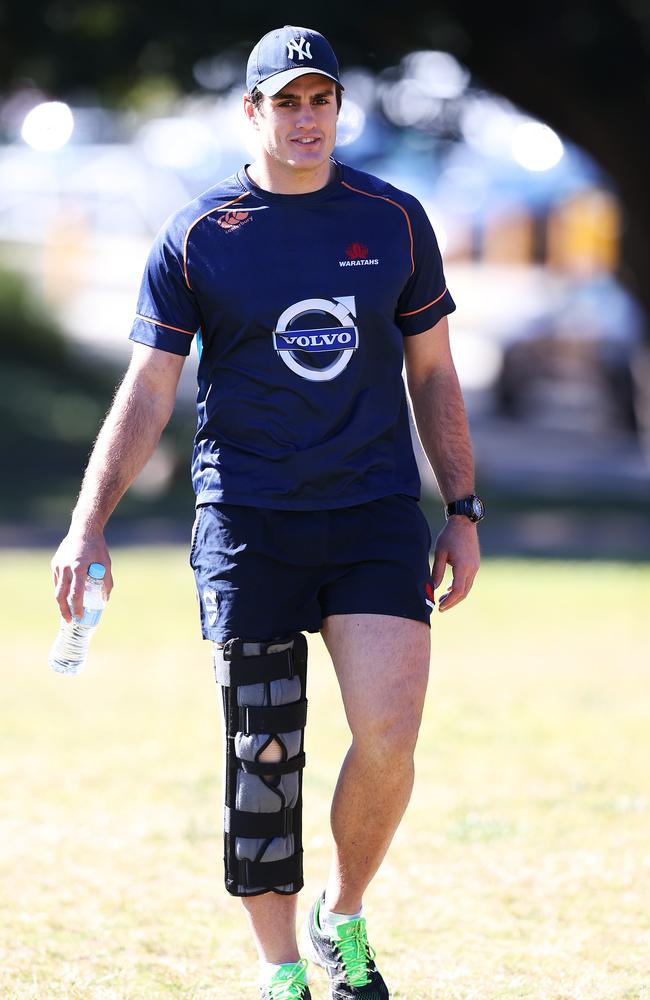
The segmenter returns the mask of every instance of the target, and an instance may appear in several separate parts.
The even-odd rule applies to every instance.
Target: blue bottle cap
[[[99,563],[91,563],[88,569],[88,575],[92,578],[97,580],[101,580],[105,577],[106,569],[104,565]]]

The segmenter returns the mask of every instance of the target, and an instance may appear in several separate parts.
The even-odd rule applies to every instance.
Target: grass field
[[[645,566],[487,561],[469,601],[445,616],[435,615],[432,676],[417,762],[416,790],[405,820],[366,901],[371,934],[393,997],[414,1000],[650,1000],[650,569]],[[51,674],[45,659],[58,622],[49,582],[49,552],[0,553],[3,655],[0,712],[0,997],[5,998],[104,1000],[256,998],[254,954],[239,905],[222,890],[218,706],[207,644],[198,639],[193,585],[184,550],[114,550],[115,591],[93,644],[86,672],[76,680]],[[305,788],[306,891],[301,898],[301,915],[324,883],[328,856],[328,805],[347,736],[329,660],[316,637],[310,640],[310,701]],[[314,1000],[328,996],[323,978],[313,975]]]

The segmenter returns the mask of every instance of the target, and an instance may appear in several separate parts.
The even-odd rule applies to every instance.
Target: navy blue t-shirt
[[[403,337],[423,333],[456,308],[446,286],[439,249],[428,218],[416,198],[375,177],[337,162],[335,179],[316,192],[298,195],[273,194],[255,187],[244,169],[213,187],[171,217],[157,237],[145,270],[131,340],[185,356],[196,333],[200,338],[197,407],[199,416],[191,470],[198,503],[219,502],[288,509],[320,509],[350,506],[397,492],[419,497],[420,483],[410,437],[407,401],[403,379]]]

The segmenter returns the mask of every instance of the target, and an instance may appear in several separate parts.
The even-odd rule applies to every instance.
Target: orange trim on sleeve
[[[409,216],[405,208],[397,202],[385,196],[370,193],[353,187],[345,181],[341,181],[342,185],[350,190],[364,195],[368,197],[380,199],[385,201],[393,205],[402,211],[406,219],[409,234],[410,244],[411,270],[411,276],[415,271],[414,259],[414,245],[411,225]]]
[[[439,301],[447,292],[447,288],[446,286],[442,293],[436,298],[427,304],[420,308],[415,310],[403,313],[397,314],[401,317],[405,317],[414,315],[423,311]]]
[[[140,314],[136,314],[136,317],[140,319],[153,325],[157,325],[162,327],[168,329],[175,331],[184,333],[190,336],[194,336],[195,331],[188,331],[184,329],[169,325],[142,315]]]
[[[193,228],[203,219],[214,212],[219,211],[232,205],[248,195],[250,192],[246,191],[236,198],[224,204],[207,211],[198,217],[191,223],[186,232],[183,249],[183,265],[184,275],[187,287],[191,290],[191,286],[189,282],[187,267],[187,247],[189,236]]]

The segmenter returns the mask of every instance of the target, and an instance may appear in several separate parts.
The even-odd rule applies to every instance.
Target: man
[[[192,467],[197,503],[190,558],[196,576],[203,636],[213,641],[216,678],[221,685],[226,733],[224,840],[227,890],[243,899],[260,958],[262,1000],[308,1000],[310,992],[295,933],[297,893],[302,886],[301,809],[307,649],[302,631],[321,631],[333,660],[352,737],[332,803],[333,858],[327,887],[308,915],[304,953],[328,972],[332,999],[389,997],[366,937],[362,895],[379,867],[409,799],[413,777],[413,754],[424,699],[429,659],[429,616],[447,564],[453,568],[453,582],[438,604],[444,612],[466,597],[480,563],[476,527],[483,506],[473,493],[473,466],[464,407],[450,352],[446,316],[455,308],[446,286],[435,237],[422,207],[411,195],[331,159],[342,92],[336,56],[322,34],[287,25],[264,36],[249,56],[244,112],[260,143],[257,159],[174,215],[159,234],[145,272],[133,331],[133,358],[93,450],[68,534],[52,561],[57,600],[64,618],[80,613],[85,569],[93,561],[107,565],[107,592],[113,585],[103,528],[114,507],[150,456],[173,409],[177,381],[195,331],[200,338],[198,424]],[[417,427],[447,506],[448,520],[437,539],[432,576],[429,569],[430,533],[418,506],[419,481],[410,439],[406,395],[401,373],[404,360]]]

